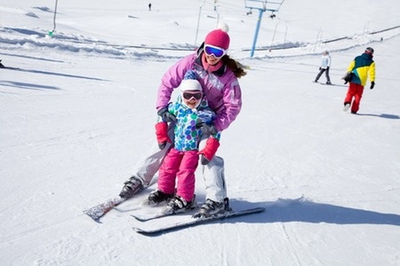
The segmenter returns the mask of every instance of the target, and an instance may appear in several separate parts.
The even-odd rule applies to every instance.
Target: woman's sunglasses
[[[187,100],[191,100],[189,99],[193,98],[197,100],[200,100],[202,98],[203,94],[203,93],[199,91],[193,92],[184,91],[183,94],[183,98]]]
[[[205,53],[209,56],[213,55],[215,58],[219,59],[223,57],[226,53],[226,50],[218,47],[206,44],[204,47],[204,49]]]

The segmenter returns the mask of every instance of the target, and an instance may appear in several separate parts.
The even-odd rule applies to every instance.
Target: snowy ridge
[[[27,28],[6,27],[0,28],[1,35],[0,38],[0,45],[13,45],[27,49],[40,48],[46,48],[72,52],[82,52],[100,54],[104,56],[114,56],[132,58],[143,57],[163,57],[168,58],[181,57],[196,49],[195,45],[186,43],[182,44],[178,43],[166,43],[163,45],[151,45],[144,43],[137,44],[117,43],[74,33],[69,33],[57,29],[50,37],[49,31],[42,28],[31,29]],[[319,53],[321,49],[328,49],[332,51],[344,51],[371,43],[392,38],[400,34],[400,25],[390,25],[386,27],[373,30],[374,31],[364,29],[363,33],[354,33],[343,36],[336,36],[330,39],[324,39],[320,38],[316,41],[288,42],[277,42],[266,45],[259,44],[256,48],[257,53],[256,57],[276,57],[314,54]],[[241,59],[247,57],[250,50],[250,45],[236,47],[230,51],[236,58]],[[0,7],[0,10],[14,14],[23,14],[39,19],[39,16],[28,10],[13,9]],[[53,12],[52,8],[46,7],[31,7],[32,10],[44,12],[50,21],[50,16]],[[140,20],[141,18],[128,15],[128,17]]]
[[[138,45],[114,44],[94,39],[89,37],[79,36],[75,34],[66,34],[58,31],[51,36],[43,29],[34,30],[4,27],[0,32],[2,32],[0,39],[0,48],[2,43],[7,49],[7,46],[13,45],[27,49],[47,48],[78,53],[80,52],[100,54],[104,56],[114,56],[126,58],[145,57],[158,57],[171,58],[171,52],[177,57],[183,56],[196,49],[196,47],[192,45],[169,44],[163,47],[158,46]],[[267,52],[266,57],[274,57],[307,55],[314,54],[321,49],[324,44],[330,43],[332,47],[330,51],[345,51],[353,48],[362,46],[385,39],[393,38],[400,35],[400,26],[396,26],[376,31],[372,33],[366,33],[362,35],[356,34],[351,37],[342,37],[330,40],[320,41],[316,43],[287,43],[277,44],[266,47],[257,47],[256,50],[260,57]],[[244,47],[231,52],[236,58],[245,58],[250,49]]]

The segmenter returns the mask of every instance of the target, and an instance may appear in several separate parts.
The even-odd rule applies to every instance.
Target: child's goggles
[[[204,49],[205,53],[209,56],[213,55],[215,58],[219,59],[225,55],[226,54],[226,50],[218,47],[206,44],[204,47]]]
[[[199,91],[193,92],[184,91],[182,94],[184,99],[189,100],[192,98],[197,99],[195,100],[200,100],[202,98],[203,94],[203,93]]]

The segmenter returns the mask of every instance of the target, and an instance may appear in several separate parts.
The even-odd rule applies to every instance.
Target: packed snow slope
[[[317,265],[400,265],[400,133],[399,47],[400,3],[396,0],[285,1],[273,20],[268,11],[263,14],[254,57],[250,56],[258,15],[257,8],[249,14],[244,1],[192,1],[152,1],[152,10],[148,11],[148,1],[113,1],[58,1],[55,25],[53,21],[56,0],[3,0],[0,4],[0,59],[7,68],[0,70],[0,265]],[[95,223],[81,211],[118,195],[123,183],[134,172],[140,160],[157,148],[154,132],[156,94],[162,75],[172,64],[195,49],[218,22],[226,22],[230,28],[231,42],[230,55],[251,68],[240,82],[243,95],[243,110],[229,129],[223,132],[219,154],[225,158],[226,179],[231,205],[234,209],[265,207],[264,213],[208,224],[151,237],[140,235],[132,230],[133,225],[148,228],[180,220],[178,216],[142,224],[129,215],[156,185],[120,206],[125,212],[113,210],[102,219],[102,223]],[[366,85],[359,113],[355,115],[341,111],[347,88],[341,79],[351,60],[368,46],[375,48],[376,86],[372,91]],[[323,50],[329,50],[332,57],[331,77],[334,87],[314,83]],[[204,201],[204,184],[199,170],[197,177],[196,192],[199,201]]]

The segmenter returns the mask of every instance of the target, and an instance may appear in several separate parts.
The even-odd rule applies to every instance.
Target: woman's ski
[[[110,199],[102,203],[83,211],[86,214],[90,217],[97,222],[101,222],[98,220],[112,209],[120,204],[126,200],[126,199],[121,197],[117,197],[117,198]]]
[[[231,210],[227,211],[224,213],[205,218],[192,218],[188,221],[174,223],[169,225],[160,225],[159,227],[150,229],[145,229],[138,227],[132,227],[136,232],[148,236],[155,236],[164,233],[198,225],[208,223],[213,221],[232,218],[247,215],[258,213],[265,211],[265,208],[259,207],[257,208],[247,209],[239,211],[235,211]]]

